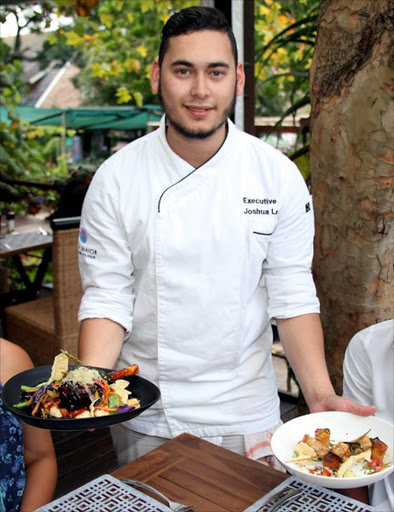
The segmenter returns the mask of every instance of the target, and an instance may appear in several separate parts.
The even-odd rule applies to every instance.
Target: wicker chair
[[[75,218],[57,219],[52,220],[53,238],[52,260],[53,264],[53,293],[49,296],[5,308],[6,333],[8,338],[25,349],[32,359],[35,366],[52,364],[54,358],[63,348],[76,356],[78,351],[78,336],[79,328],[77,320],[77,315],[82,293],[81,283],[78,264],[78,238],[80,217]]]

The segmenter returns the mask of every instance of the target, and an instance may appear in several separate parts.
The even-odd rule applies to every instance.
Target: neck
[[[170,124],[168,126],[166,135],[168,144],[175,153],[191,165],[196,168],[202,165],[206,162],[219,150],[225,139],[227,134],[227,123],[221,127],[213,134],[209,137],[202,139],[187,137],[181,134]]]

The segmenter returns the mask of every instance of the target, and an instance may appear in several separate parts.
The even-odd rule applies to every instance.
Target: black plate
[[[87,418],[41,418],[33,416],[25,410],[13,406],[21,401],[21,385],[32,386],[48,381],[51,374],[52,365],[48,365],[27,370],[16,375],[6,382],[3,389],[3,401],[5,405],[13,414],[26,423],[35,427],[56,430],[79,430],[94,429],[108,426],[126,421],[136,417],[160,399],[160,390],[156,385],[144,378],[137,375],[125,378],[130,383],[127,389],[132,392],[131,398],[138,398],[140,402],[140,408],[126,412],[107,416]],[[107,372],[114,371],[109,369],[97,368],[97,370]]]

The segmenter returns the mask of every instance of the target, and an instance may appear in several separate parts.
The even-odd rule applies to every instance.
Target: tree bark
[[[310,72],[311,110],[311,135],[310,154],[313,198],[316,222],[315,253],[313,270],[321,306],[321,312],[329,370],[337,392],[342,393],[342,365],[345,350],[352,336],[365,327],[393,317],[393,231],[391,223],[393,215],[393,130],[394,116],[393,93],[394,72],[393,32],[394,8],[392,0],[322,0],[315,51]]]

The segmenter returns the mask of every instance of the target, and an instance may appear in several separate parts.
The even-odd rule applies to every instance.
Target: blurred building
[[[23,71],[22,78],[28,86],[29,92],[22,96],[21,104],[44,108],[66,108],[79,106],[82,102],[82,93],[73,85],[72,78],[80,72],[80,68],[71,62],[64,64],[58,61],[51,62],[45,69],[41,69],[39,61],[32,60],[42,49],[44,43],[50,34],[50,32],[46,32],[40,34],[32,33],[21,35],[21,50],[27,59],[22,59]],[[13,48],[16,37],[11,36],[3,38],[3,42]]]

